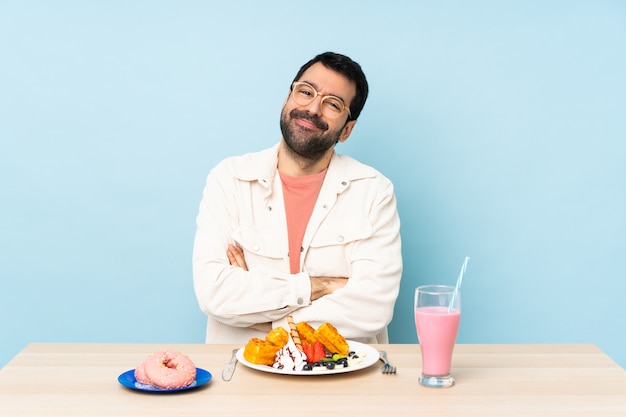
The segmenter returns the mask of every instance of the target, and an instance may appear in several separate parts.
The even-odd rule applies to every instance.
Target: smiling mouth
[[[300,119],[294,119],[298,125],[302,127],[308,129],[313,130],[315,129],[320,130],[321,128],[314,123],[307,119],[303,119],[299,118]]]
[[[311,129],[328,130],[328,125],[321,120],[317,118],[312,117],[305,112],[300,111],[296,110],[293,110],[290,115],[293,120],[295,120],[298,125],[304,128]]]

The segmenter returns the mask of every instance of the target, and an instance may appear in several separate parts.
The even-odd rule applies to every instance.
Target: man
[[[245,343],[252,337],[262,338],[274,327],[281,325],[287,329],[285,317],[291,314],[296,322],[305,321],[315,328],[325,322],[331,322],[347,339],[370,343],[388,342],[386,327],[392,319],[402,271],[400,225],[392,183],[377,171],[335,151],[335,145],[348,139],[367,98],[368,84],[360,66],[345,55],[327,52],[315,57],[300,69],[284,102],[280,120],[282,141],[270,149],[224,160],[213,169],[208,176],[198,215],[193,257],[193,275],[195,292],[201,309],[208,315],[206,343]]]

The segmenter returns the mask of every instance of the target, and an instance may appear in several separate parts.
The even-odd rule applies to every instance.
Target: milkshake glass
[[[415,289],[414,309],[417,334],[422,356],[422,373],[418,381],[424,386],[441,388],[454,386],[454,379],[451,374],[451,361],[460,321],[461,306],[460,299],[460,292],[453,296],[455,287],[442,285],[424,285]]]

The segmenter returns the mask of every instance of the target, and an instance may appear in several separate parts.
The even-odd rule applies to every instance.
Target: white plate
[[[377,350],[366,344],[348,340],[350,351],[353,351],[363,359],[360,363],[347,367],[339,367],[331,370],[327,369],[308,371],[299,370],[295,371],[286,369],[277,369],[267,365],[254,364],[246,360],[243,355],[244,347],[240,348],[237,353],[237,360],[247,367],[265,372],[272,373],[290,375],[306,375],[310,376],[336,374],[357,371],[368,367],[376,363],[379,359],[379,354]]]

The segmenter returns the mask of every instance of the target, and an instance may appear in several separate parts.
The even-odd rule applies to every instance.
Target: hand
[[[247,265],[245,261],[243,250],[240,246],[232,245],[234,244],[228,244],[227,254],[230,265],[240,267],[246,271],[248,271]]]
[[[260,323],[254,324],[250,326],[249,327],[253,329],[259,330],[265,333],[268,333],[272,331],[272,323],[268,323]]]
[[[344,287],[348,283],[348,278],[344,277],[310,277],[311,285],[311,301],[318,299],[326,295],[331,294],[336,290]]]

